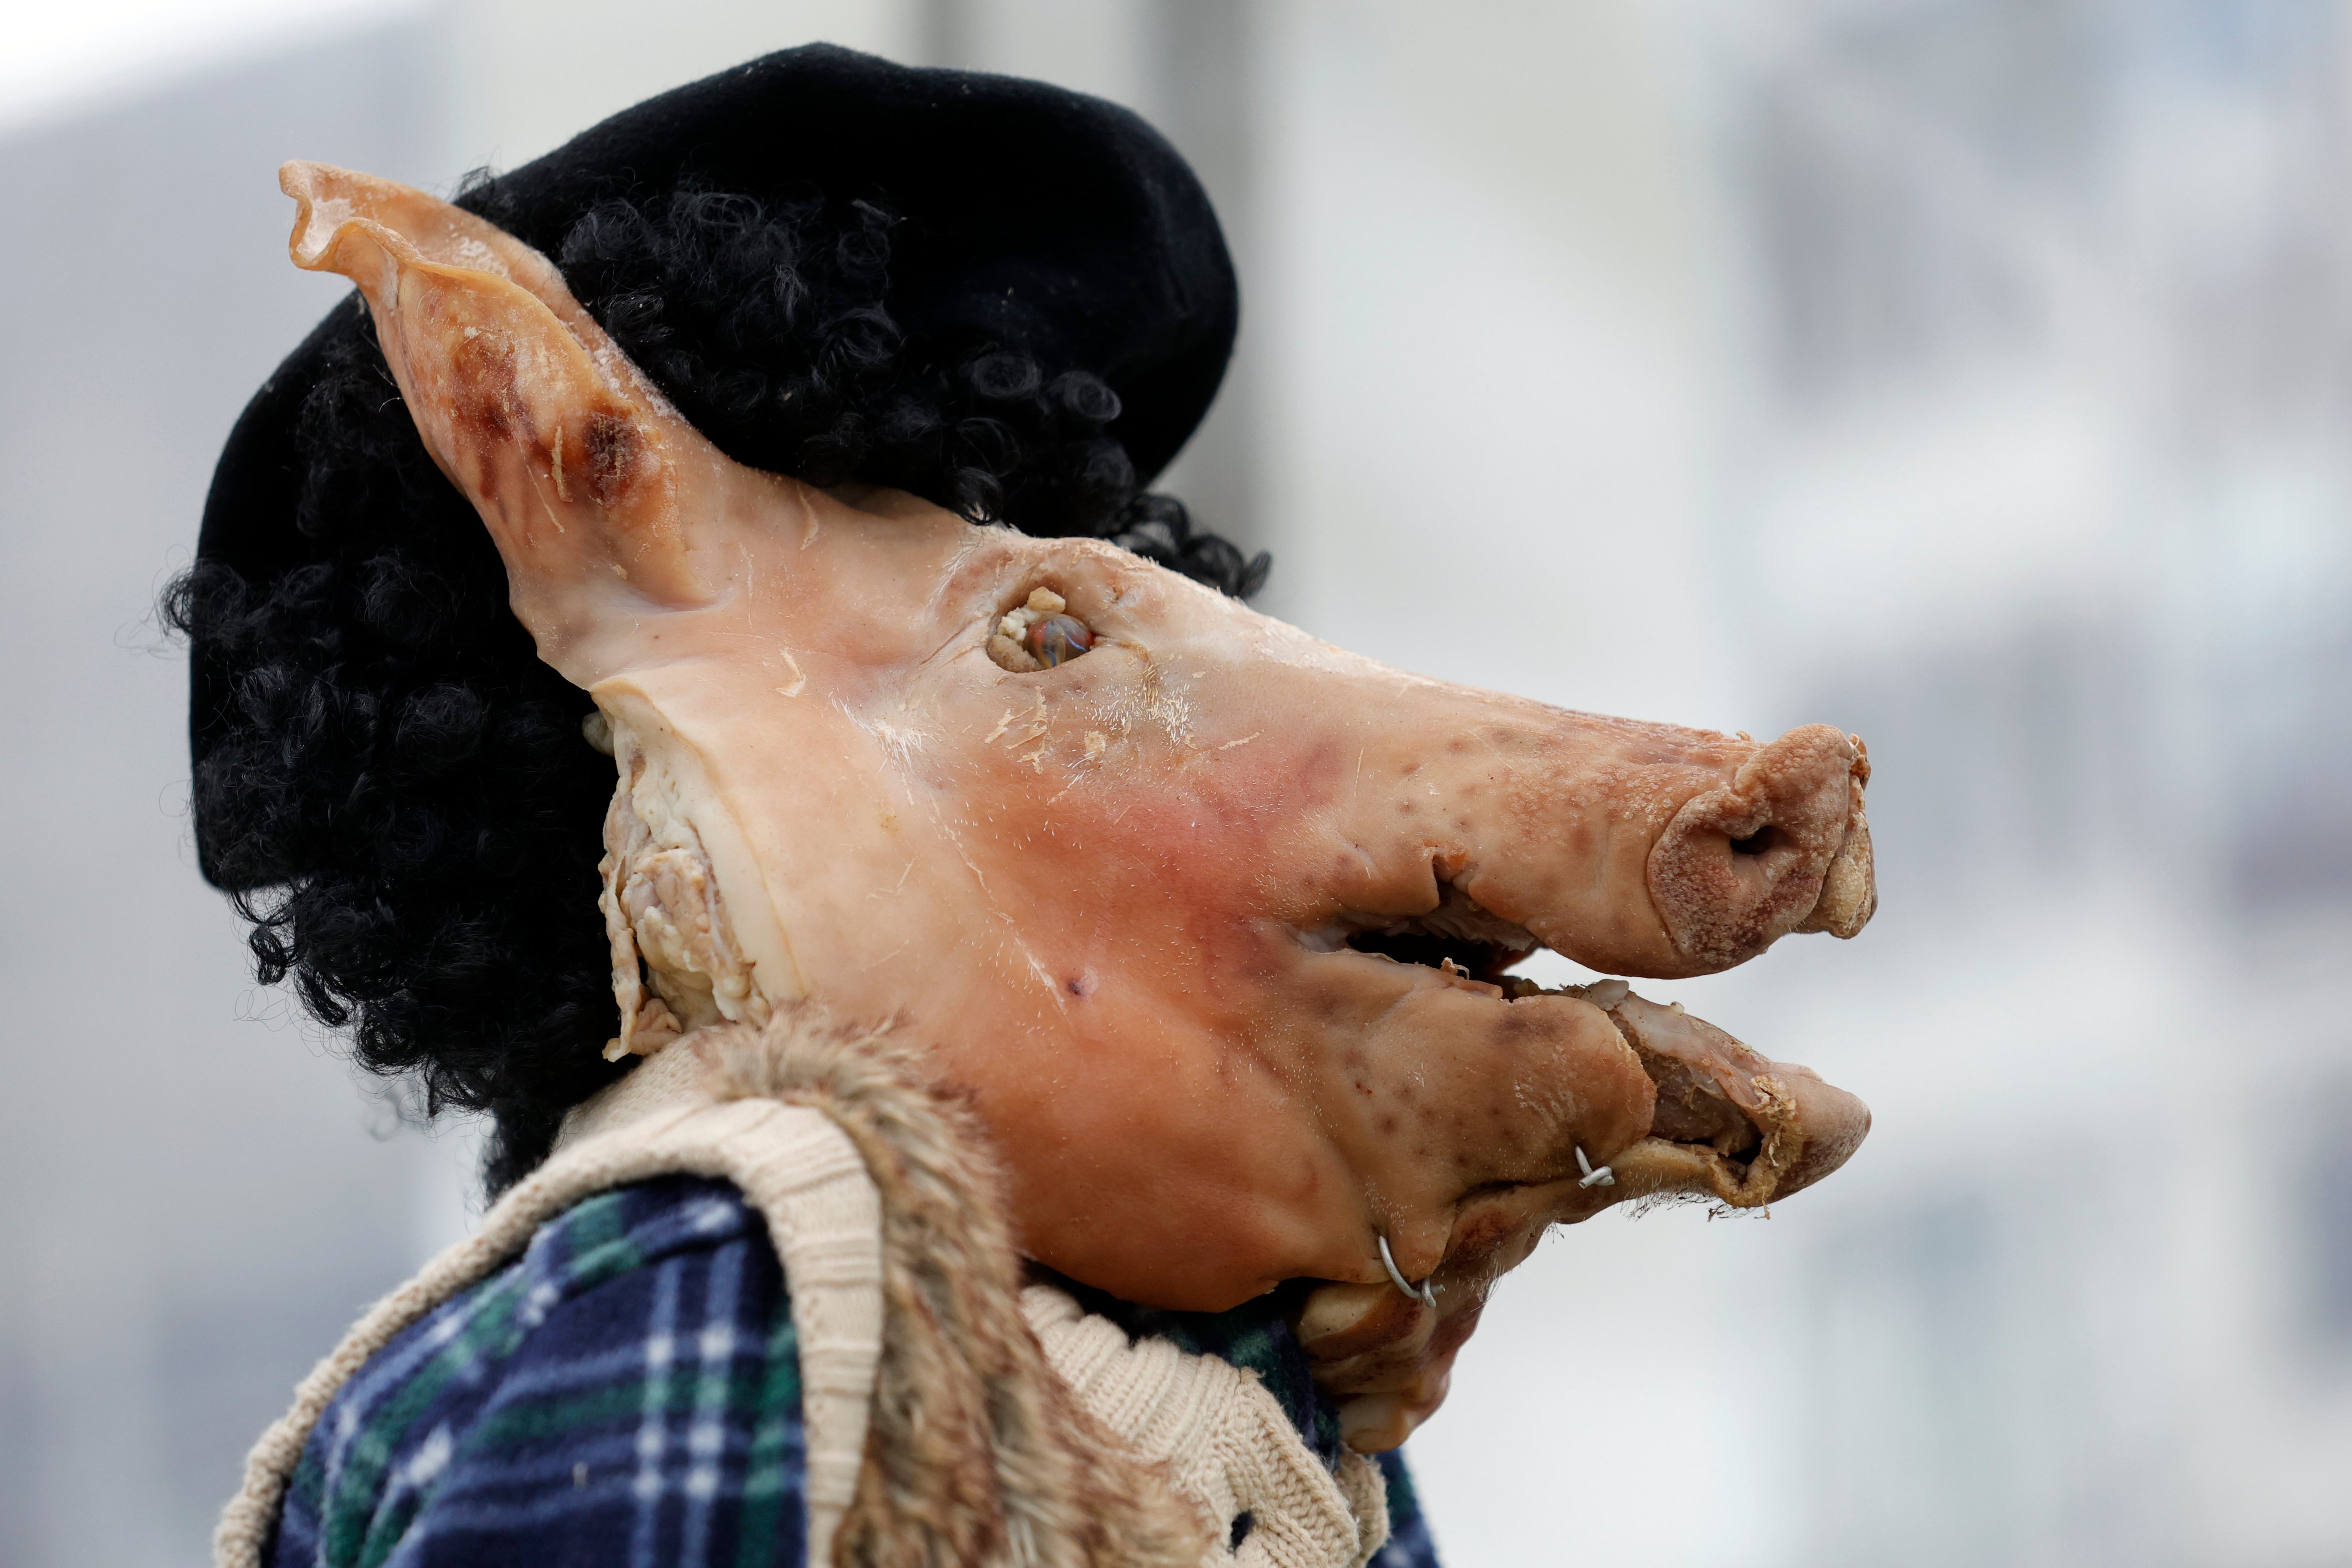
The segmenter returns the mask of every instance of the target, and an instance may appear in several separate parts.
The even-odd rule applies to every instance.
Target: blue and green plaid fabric
[[[730,1184],[674,1176],[619,1189],[585,1201],[541,1228],[520,1259],[408,1328],[344,1385],[312,1432],[291,1483],[268,1559],[273,1568],[481,1568],[562,1563],[571,1568],[797,1568],[803,1558],[803,1437],[796,1346],[783,1282],[762,1224]],[[1113,1302],[1130,1332],[1154,1332],[1259,1372],[1328,1463],[1337,1459],[1337,1426],[1307,1378],[1305,1359],[1278,1311],[1256,1304],[1217,1316],[1155,1313]],[[1407,1476],[1387,1457],[1393,1538],[1377,1568],[1435,1568]]]

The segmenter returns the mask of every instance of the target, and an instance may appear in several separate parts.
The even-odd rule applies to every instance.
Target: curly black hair
[[[289,483],[307,559],[275,573],[217,556],[204,558],[167,589],[163,615],[218,677],[218,733],[200,752],[193,786],[197,821],[235,824],[205,842],[206,875],[235,892],[262,983],[290,981],[310,1014],[349,1035],[357,1062],[378,1075],[415,1075],[427,1115],[447,1106],[492,1113],[496,1125],[484,1175],[498,1192],[545,1157],[563,1112],[623,1071],[599,1055],[615,1023],[595,868],[613,765],[583,741],[583,696],[542,662],[508,607],[505,570],[474,510],[426,455],[355,294],[312,335],[317,374],[299,391]],[[1101,537],[1234,595],[1255,593],[1270,563],[1193,526],[1180,501],[1140,490],[1126,448],[1108,433],[1120,401],[1106,381],[982,341],[928,356],[911,350],[889,299],[895,216],[872,200],[771,200],[687,184],[649,198],[601,200],[572,222],[555,256],[574,294],[693,424],[737,459],[824,485],[852,479],[901,488],[978,521],[1049,536]],[[475,182],[458,201],[497,222],[499,187]]]

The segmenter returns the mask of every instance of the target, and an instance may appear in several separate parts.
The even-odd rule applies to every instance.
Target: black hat
[[[1202,185],[1170,143],[1129,110],[1033,79],[907,67],[826,44],[777,53],[640,103],[479,190],[468,203],[529,244],[559,257],[569,231],[595,202],[616,197],[638,201],[689,184],[782,206],[816,191],[832,203],[868,202],[892,216],[887,309],[906,336],[910,363],[944,363],[987,343],[1029,356],[1047,377],[1075,370],[1100,378],[1117,395],[1121,412],[1106,425],[1145,484],[1171,460],[1204,415],[1223,374],[1238,323],[1238,286],[1218,223]]]

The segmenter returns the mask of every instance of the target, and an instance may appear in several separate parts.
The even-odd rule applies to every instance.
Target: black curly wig
[[[473,508],[436,468],[416,434],[356,293],[329,316],[256,397],[223,454],[196,563],[167,590],[164,614],[192,647],[194,814],[205,875],[236,900],[263,983],[286,982],[372,1072],[415,1077],[428,1114],[447,1106],[491,1112],[496,1129],[485,1176],[499,1191],[544,1158],[563,1112],[624,1070],[600,1057],[616,1021],[595,871],[614,768],[581,735],[589,702],[545,664],[508,607],[505,570]],[[996,145],[964,136],[964,156],[1006,157],[1025,138],[1150,139],[1091,193],[1130,195],[1145,166],[1145,213],[1197,247],[1202,219],[1231,288],[1213,216],[1173,153],[1125,111],[1031,83],[918,70],[820,47],[787,53],[652,101],[512,176],[470,179],[457,201],[552,254],[574,294],[696,426],[737,460],[824,484],[856,479],[906,489],[968,517],[1039,534],[1102,537],[1232,595],[1254,593],[1269,564],[1192,527],[1181,502],[1141,489],[1204,411],[1232,340],[1210,288],[1206,330],[1145,310],[1130,324],[1083,311],[1083,290],[1052,289],[1034,318],[1004,315],[1024,267],[1054,281],[1055,253],[1012,258],[1013,271],[944,266],[980,252],[954,210],[865,171],[730,186],[725,159],[682,156],[647,178],[646,143],[701,146],[709,112],[783,86],[804,106],[815,83],[867,106],[909,89],[919,109],[968,110],[975,92],[997,95]],[[1178,296],[1202,304],[1198,268],[1170,267]],[[903,139],[936,150],[941,127],[915,115]]]

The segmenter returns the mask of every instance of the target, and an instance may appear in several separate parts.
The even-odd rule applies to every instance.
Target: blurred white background
[[[1265,608],[1385,660],[1585,707],[1760,732],[1824,719],[1870,740],[1884,910],[1854,944],[1803,937],[1735,974],[1654,989],[1865,1096],[1875,1135],[1839,1179],[1759,1218],[1717,1223],[1693,1208],[1559,1233],[1498,1295],[1442,1415],[1410,1447],[1450,1563],[2276,1565],[2352,1563],[2352,7],[2316,0],[884,0],[633,5],[615,0],[11,0],[0,12],[0,513],[8,536],[1,787],[21,875],[0,924],[11,1037],[0,1121],[0,1563],[14,1568],[195,1562],[247,1444],[358,1309],[468,1222],[468,1132],[408,1131],[282,998],[250,986],[235,917],[196,878],[185,816],[183,665],[154,630],[152,595],[190,553],[209,465],[242,402],[339,290],[285,264],[279,159],[321,157],[446,191],[473,164],[513,165],[642,95],[808,38],[1053,79],[1134,103],[1194,157],[1224,212],[1245,279],[1244,342],[1223,402],[1169,481],[1211,524],[1277,556]]]

